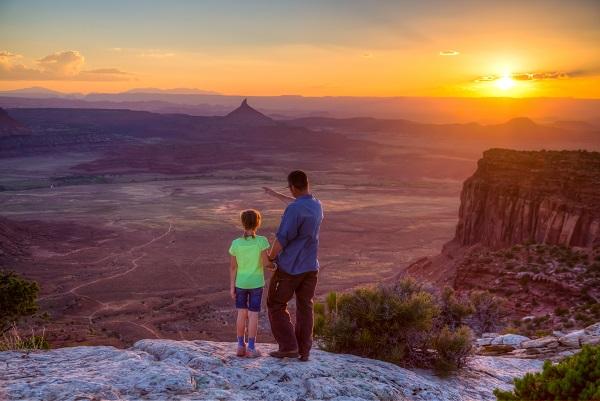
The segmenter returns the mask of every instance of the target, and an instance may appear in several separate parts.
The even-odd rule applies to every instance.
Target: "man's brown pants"
[[[297,275],[291,275],[278,268],[273,275],[270,281],[267,299],[268,314],[273,335],[279,346],[279,350],[285,352],[298,351],[301,356],[308,356],[312,347],[313,331],[313,299],[317,282],[318,271],[307,272]],[[294,328],[287,307],[287,305],[295,293],[296,299],[296,323]]]

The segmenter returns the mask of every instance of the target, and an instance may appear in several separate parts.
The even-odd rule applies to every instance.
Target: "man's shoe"
[[[273,351],[268,354],[271,356],[277,358],[298,358],[300,354],[296,351]]]
[[[308,362],[309,360],[309,356],[307,355],[301,355],[299,358],[300,361],[303,362]]]

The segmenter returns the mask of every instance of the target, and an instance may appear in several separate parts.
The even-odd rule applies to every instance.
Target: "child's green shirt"
[[[230,255],[235,256],[237,261],[237,270],[235,286],[242,289],[253,289],[265,286],[264,273],[261,257],[261,252],[269,248],[269,243],[266,237],[262,236],[256,236],[255,238],[249,237],[245,238],[243,237],[233,240],[229,250]]]

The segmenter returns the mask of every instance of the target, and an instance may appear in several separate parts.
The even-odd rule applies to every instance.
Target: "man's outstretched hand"
[[[278,192],[274,190],[269,187],[264,187],[263,185],[262,189],[266,192],[265,193],[278,199],[284,202],[288,203],[294,200],[294,198]]]
[[[266,194],[268,194],[272,196],[276,196],[277,194],[278,193],[269,187],[266,187],[264,186],[262,187]]]

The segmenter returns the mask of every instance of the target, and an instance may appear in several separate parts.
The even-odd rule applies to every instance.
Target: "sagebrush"
[[[470,310],[467,306],[458,306],[459,302],[451,291],[446,291],[444,296],[439,297],[411,280],[403,280],[394,285],[360,289],[344,294],[330,293],[326,300],[326,305],[315,304],[315,335],[325,349],[333,352],[354,354],[407,366],[435,367],[441,372],[447,372],[461,367],[471,350],[471,332],[469,328],[460,324],[465,315],[465,311]]]

